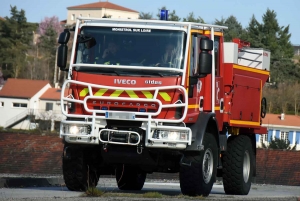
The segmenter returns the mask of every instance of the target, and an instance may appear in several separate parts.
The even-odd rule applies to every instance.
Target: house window
[[[280,139],[285,140],[286,144],[288,141],[288,136],[289,132],[283,132],[282,130],[280,137]]]
[[[72,14],[71,16],[71,20],[75,20],[75,14]]]
[[[54,110],[53,109],[53,103],[48,103],[47,101],[46,106],[46,111]]]
[[[13,107],[16,108],[22,107],[23,108],[27,108],[27,104],[25,103],[13,103]]]
[[[268,140],[268,134],[263,134],[265,135],[260,135],[260,142],[263,143],[267,142]]]
[[[4,102],[1,102],[0,100],[0,107],[4,107]]]

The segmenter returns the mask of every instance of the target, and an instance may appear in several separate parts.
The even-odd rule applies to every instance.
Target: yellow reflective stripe
[[[166,101],[171,101],[171,98],[167,92],[159,92],[160,96]]]
[[[147,91],[142,91],[142,92],[147,99],[152,99],[153,98],[153,94],[151,92]]]
[[[233,68],[241,70],[243,70],[247,71],[261,74],[268,75],[271,73],[268,71],[257,69],[256,69],[249,67],[237,65],[233,65]]]
[[[133,90],[126,90],[126,93],[132,98],[139,98],[135,93]]]
[[[82,97],[86,96],[87,95],[89,91],[88,88],[85,88],[81,90],[79,96]]]
[[[245,121],[241,120],[230,120],[230,124],[234,124],[245,125],[260,126],[260,122]]]
[[[94,95],[95,96],[101,96],[109,89],[101,89],[97,91]]]
[[[216,110],[220,110],[220,106],[215,106],[214,109]]]
[[[116,90],[109,96],[113,97],[117,97],[125,90]]]
[[[199,105],[198,104],[194,104],[192,105],[188,105],[188,109],[194,109],[199,108]]]

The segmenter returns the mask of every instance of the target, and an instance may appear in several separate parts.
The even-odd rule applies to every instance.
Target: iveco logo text
[[[114,79],[114,84],[122,84],[135,85],[136,84],[136,80],[124,79]]]
[[[162,81],[148,80],[147,81],[146,79],[145,84],[150,84],[161,85],[162,83]]]

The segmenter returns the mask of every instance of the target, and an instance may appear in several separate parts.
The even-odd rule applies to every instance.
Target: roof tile
[[[56,88],[49,88],[40,98],[40,99],[45,100],[60,100],[61,98],[61,91],[63,90]],[[67,94],[68,90],[65,90],[65,97]]]
[[[1,91],[0,89],[0,97],[7,97],[26,98],[30,98],[32,97],[44,87],[48,84],[49,84],[49,82],[44,80],[37,80],[21,79],[17,79],[9,78],[3,87]]]
[[[114,4],[110,2],[96,2],[94,3],[79,5],[75,6],[67,7],[68,11],[70,9],[95,9],[104,8],[118,10],[132,12],[140,13],[139,12],[122,6],[120,6],[116,4]]]
[[[279,114],[267,114],[265,118],[263,119],[262,123],[266,125],[274,125],[287,126],[291,126],[300,127],[300,116],[294,115],[284,115],[284,120],[282,120],[280,119],[281,115]]]

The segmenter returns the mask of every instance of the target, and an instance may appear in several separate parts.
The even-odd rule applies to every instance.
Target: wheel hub
[[[249,179],[250,171],[250,155],[248,150],[246,150],[244,154],[243,167],[243,178],[245,183],[247,183]]]
[[[212,176],[213,168],[213,154],[211,149],[207,149],[204,154],[203,162],[202,167],[203,179],[206,184],[210,182]]]

